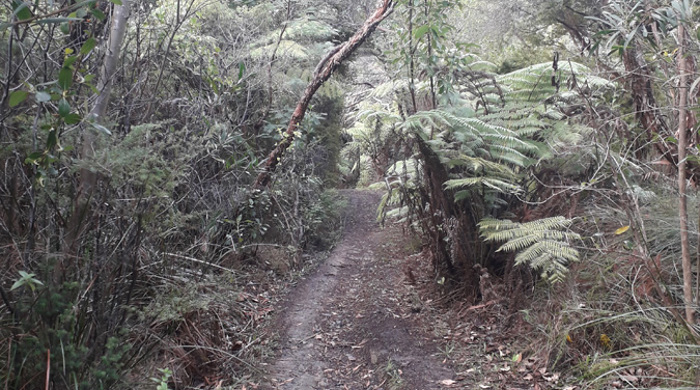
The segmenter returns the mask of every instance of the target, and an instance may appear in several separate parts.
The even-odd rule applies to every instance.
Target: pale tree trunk
[[[115,5],[111,20],[110,33],[105,46],[106,50],[103,62],[100,71],[97,89],[98,93],[88,119],[98,123],[104,123],[113,83],[113,79],[117,69],[122,45],[124,41],[127,23],[130,12],[130,0],[122,0],[122,5]],[[76,251],[80,235],[86,229],[89,216],[89,203],[98,181],[98,176],[96,172],[83,168],[80,172],[80,180],[78,190],[74,202],[74,208],[67,228],[66,243],[71,254]],[[82,158],[89,158],[93,156],[96,139],[94,129],[86,128],[84,132],[82,148]]]
[[[694,321],[693,295],[692,270],[690,256],[686,187],[687,183],[686,160],[687,155],[686,151],[688,142],[687,137],[687,117],[688,85],[686,50],[686,39],[683,21],[679,20],[678,35],[678,69],[679,73],[678,110],[678,173],[679,207],[683,277],[683,285],[686,319],[691,325]]]
[[[102,121],[107,109],[114,75],[116,71],[119,60],[121,48],[124,41],[127,23],[130,12],[129,4],[130,0],[122,0],[122,5],[116,5],[113,13],[111,29],[106,48],[105,58],[99,75],[98,88],[99,93],[90,114],[96,117],[97,121]]]
[[[254,183],[254,188],[263,189],[269,185],[271,178],[271,174],[279,163],[285,152],[294,140],[295,134],[304,118],[309,105],[316,91],[330,78],[332,74],[340,65],[345,60],[367,39],[382,21],[392,13],[395,5],[395,0],[383,0],[378,8],[349,40],[333,49],[320,61],[314,72],[313,78],[306,88],[293,113],[287,128],[283,135],[283,139],[269,155]]]

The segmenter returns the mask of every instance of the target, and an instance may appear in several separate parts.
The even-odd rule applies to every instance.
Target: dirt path
[[[276,360],[271,364],[265,389],[440,389],[453,378],[454,372],[446,363],[431,335],[422,334],[414,319],[421,306],[413,305],[410,290],[405,287],[401,267],[402,259],[411,253],[409,240],[397,225],[381,229],[375,221],[375,212],[381,194],[363,191],[347,191],[348,215],[343,239],[324,263],[293,290],[287,299],[279,320],[280,341]]]

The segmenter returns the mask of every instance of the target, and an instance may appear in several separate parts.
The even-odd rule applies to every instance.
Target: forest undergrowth
[[[463,356],[463,371],[479,369],[467,355],[484,356],[499,384],[566,388],[697,388],[700,384],[700,260],[698,95],[699,5],[693,0],[440,1],[436,0],[141,0],[75,1],[13,0],[0,3],[0,385],[7,389],[67,389],[237,387],[262,375],[273,342],[266,330],[280,294],[314,264],[315,253],[330,250],[341,238],[343,201],[337,188],[367,188],[385,193],[377,209],[377,222],[402,224],[419,242],[419,255],[400,265],[407,284],[419,279],[434,304],[445,355]]]

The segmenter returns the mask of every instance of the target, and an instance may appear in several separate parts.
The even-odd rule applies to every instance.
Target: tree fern
[[[497,251],[516,252],[515,265],[526,264],[532,268],[541,272],[542,276],[552,283],[560,282],[565,278],[570,263],[579,261],[580,256],[578,251],[570,245],[570,241],[577,241],[581,239],[580,235],[567,230],[573,221],[560,216],[542,219],[525,223],[519,223],[507,220],[483,219],[479,224],[479,229],[485,241],[490,242],[505,242]]]
[[[524,138],[543,142],[552,149],[561,146],[577,144],[591,132],[590,128],[577,124],[569,119],[573,112],[584,107],[585,103],[581,91],[586,91],[590,98],[601,96],[614,88],[614,83],[591,74],[591,70],[582,64],[571,62],[562,65],[556,74],[552,74],[552,63],[548,62],[534,65],[502,75],[495,76],[503,97],[503,103],[497,102],[490,105],[480,119],[492,124],[509,129]],[[551,84],[554,76],[556,85]]]

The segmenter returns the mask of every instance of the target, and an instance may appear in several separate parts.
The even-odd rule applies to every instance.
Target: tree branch
[[[316,92],[331,76],[336,69],[368,38],[381,22],[392,13],[395,5],[395,0],[383,0],[381,4],[371,17],[367,19],[361,28],[345,43],[331,50],[330,55],[325,55],[317,67],[314,77],[307,87],[302,97],[298,102],[295,110],[292,115],[288,126],[279,144],[271,152],[266,160],[262,165],[262,170],[259,174],[254,184],[254,188],[262,189],[268,186],[271,180],[271,175],[281,160],[285,152],[294,140],[296,132],[304,118],[310,102]]]

